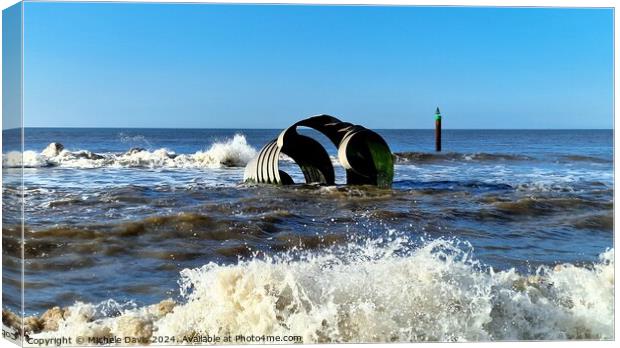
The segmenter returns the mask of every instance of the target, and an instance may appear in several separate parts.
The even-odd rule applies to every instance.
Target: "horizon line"
[[[284,129],[287,127],[279,128],[258,128],[252,127],[248,128],[236,127],[159,127],[103,127],[81,126],[60,127],[56,126],[28,126],[24,127],[20,127],[3,129],[3,131],[22,129],[144,129],[153,130],[157,129],[162,130],[189,130],[193,129],[198,130],[238,130],[236,129],[245,130],[273,130]],[[610,130],[614,130],[613,126],[612,128],[444,128],[441,130]],[[435,128],[372,128],[366,127],[366,128],[378,130],[435,130]]]

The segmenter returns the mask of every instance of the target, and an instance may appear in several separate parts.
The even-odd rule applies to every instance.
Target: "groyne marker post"
[[[441,119],[442,119],[439,108],[437,106],[435,116],[435,149],[437,152],[441,152],[442,145],[441,134],[442,130],[441,129]]]

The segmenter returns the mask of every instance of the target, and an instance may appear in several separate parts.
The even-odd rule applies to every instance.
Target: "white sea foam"
[[[206,152],[198,152],[190,156],[189,161],[191,163],[196,163],[201,167],[225,166],[234,167],[239,167],[244,166],[255,157],[257,153],[255,149],[248,144],[245,137],[242,135],[237,134],[232,139],[222,143],[218,142],[214,143]]]
[[[289,253],[273,258],[255,258],[232,265],[208,264],[200,268],[183,270],[179,281],[184,303],[177,305],[171,313],[161,314],[153,306],[126,310],[116,317],[94,318],[93,305],[78,303],[70,308],[71,315],[60,324],[58,331],[41,333],[33,336],[38,338],[90,336],[103,337],[111,335],[175,336],[178,343],[184,336],[205,335],[300,335],[305,343],[318,342],[379,342],[577,339],[613,339],[614,251],[607,251],[600,256],[600,262],[590,267],[578,267],[570,264],[549,268],[541,267],[535,275],[524,276],[513,270],[496,272],[479,264],[472,256],[472,249],[468,244],[452,240],[435,240],[417,248],[411,247],[406,238],[396,237],[390,240],[372,240],[316,252]]]
[[[43,167],[48,165],[46,159],[40,154],[34,151],[24,151],[22,156],[22,152],[16,151],[12,151],[5,154],[3,154],[3,167],[14,168],[24,167],[29,168]]]
[[[23,152],[23,163],[25,167],[42,167],[55,166],[75,168],[128,167],[161,168],[204,168],[241,167],[246,165],[256,154],[256,150],[247,143],[246,139],[243,135],[237,134],[231,139],[221,142],[213,143],[207,151],[199,151],[193,154],[176,154],[172,151],[164,148],[151,151],[140,149],[131,150],[125,153],[117,154],[96,154],[86,150],[72,151],[64,149],[56,153],[48,151],[49,146],[40,153],[29,151]],[[20,152],[11,152],[3,155],[3,167],[20,167],[22,163],[22,157]]]

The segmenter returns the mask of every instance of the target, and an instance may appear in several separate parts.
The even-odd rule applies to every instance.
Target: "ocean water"
[[[379,130],[395,155],[395,176],[392,190],[344,186],[344,172],[337,162],[336,149],[325,139],[320,139],[334,160],[338,185],[331,187],[301,184],[285,187],[243,184],[243,166],[280,130],[226,129],[38,129],[25,129],[24,174],[26,315],[38,316],[56,305],[71,309],[55,330],[36,333],[36,337],[125,334],[142,335],[190,336],[197,334],[246,334],[301,335],[304,342],[450,341],[469,340],[613,338],[613,186],[613,134],[611,130],[444,130],[444,152],[433,153],[433,130]],[[16,312],[19,308],[20,252],[20,222],[18,212],[21,157],[6,130],[3,157],[3,308]],[[303,180],[301,172],[288,158],[281,158],[282,167],[300,184]],[[175,304],[172,313],[157,313],[158,302],[171,298]],[[64,144],[61,153],[43,151],[53,142]]]

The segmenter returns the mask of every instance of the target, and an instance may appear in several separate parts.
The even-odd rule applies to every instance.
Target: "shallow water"
[[[307,316],[284,319],[293,335],[295,326],[309,341],[328,341],[522,339],[610,337],[613,314],[596,310],[570,314],[577,306],[563,308],[562,299],[578,300],[578,289],[558,288],[548,295],[546,336],[534,329],[536,321],[509,324],[498,310],[526,317],[536,306],[515,308],[518,296],[508,284],[545,270],[545,282],[560,275],[565,282],[590,282],[582,287],[604,289],[609,279],[596,269],[613,266],[613,256],[598,257],[613,246],[613,159],[612,130],[524,131],[444,130],[444,153],[432,153],[433,131],[420,130],[380,130],[396,157],[394,188],[344,187],[344,172],[337,164],[334,147],[324,142],[336,166],[338,186],[297,185],[289,187],[242,184],[243,167],[262,145],[279,133],[273,130],[27,129],[24,158],[25,238],[27,314],[40,314],[53,306],[69,306],[79,301],[96,305],[112,299],[122,308],[139,308],[171,297],[185,306],[176,317],[211,306],[222,297],[205,299],[218,276],[236,274],[247,281],[268,275],[265,282],[248,286],[292,287],[303,290],[317,309],[303,312]],[[3,306],[15,311],[19,306],[19,218],[11,204],[18,202],[20,160],[6,142],[3,157],[3,267]],[[460,291],[479,300],[461,319],[460,309],[441,307],[441,295],[420,308],[413,306],[416,296],[427,297],[439,290],[451,299]],[[392,337],[381,336],[380,321],[363,321],[361,315],[381,318],[376,306],[383,307]],[[319,335],[301,330],[324,320],[335,326]],[[425,330],[422,315],[452,318],[454,323],[441,328],[430,319]],[[414,288],[432,278],[434,286],[407,297],[399,286]],[[299,183],[304,177],[292,162],[282,159],[283,168]],[[41,152],[52,142],[62,143],[66,150],[52,157]],[[347,315],[351,329],[334,330],[344,319],[329,320],[330,316]],[[444,271],[457,281],[448,289],[440,285]],[[206,294],[198,300],[184,290],[190,285]],[[469,255],[453,262],[436,255],[443,253]],[[165,321],[157,327],[177,334],[182,330]],[[569,263],[571,272],[555,273],[553,265]],[[606,293],[591,301],[613,306]],[[356,286],[375,289],[367,299]],[[594,328],[583,324],[596,318],[603,323]],[[194,318],[205,327],[215,327],[205,318]],[[456,325],[470,319],[472,330]],[[238,326],[246,313],[235,313]],[[288,274],[279,268],[294,264]],[[304,301],[297,296],[286,296],[290,301]],[[361,331],[362,321],[370,327]]]

